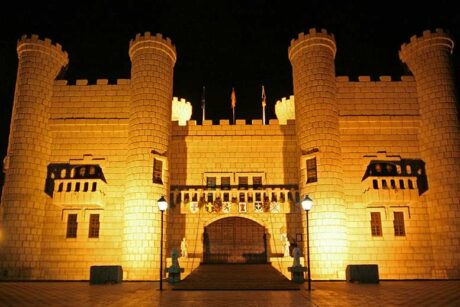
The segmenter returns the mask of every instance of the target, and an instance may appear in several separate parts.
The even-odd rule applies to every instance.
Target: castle
[[[122,265],[125,280],[159,280],[161,217],[156,201],[163,195],[170,206],[165,213],[165,255],[187,238],[188,258],[181,258],[180,263],[189,273],[202,263],[269,263],[285,274],[293,259],[283,254],[286,240],[306,251],[306,216],[298,202],[307,194],[315,203],[309,213],[311,273],[314,280],[344,280],[347,264],[377,264],[381,279],[433,279],[460,278],[460,136],[451,56],[454,44],[452,37],[440,29],[414,37],[400,48],[399,56],[413,74],[396,81],[385,75],[376,81],[364,76],[355,81],[336,76],[334,62],[336,47],[334,36],[326,31],[313,29],[291,41],[288,56],[292,66],[294,95],[276,104],[277,119],[264,124],[258,119],[249,124],[243,120],[197,123],[191,120],[191,104],[173,97],[173,75],[177,51],[169,39],[147,33],[135,37],[130,43],[131,79],[109,84],[107,80],[100,80],[90,86],[86,80],[78,80],[73,86],[56,79],[62,68],[68,65],[68,56],[60,45],[34,35],[21,37],[16,46],[19,59],[8,151],[2,167],[6,177],[0,207],[0,279],[49,280],[88,280],[90,265]]]

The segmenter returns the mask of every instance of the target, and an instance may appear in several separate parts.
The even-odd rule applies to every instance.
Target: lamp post
[[[164,211],[167,209],[168,205],[167,201],[165,200],[164,196],[161,196],[161,197],[157,202],[158,207],[161,213],[161,230],[160,249],[160,276],[159,274],[160,282],[160,291],[164,290],[163,289],[163,277],[162,279],[163,271],[163,219]]]
[[[302,207],[306,214],[306,225],[307,245],[307,263],[308,283],[308,291],[311,291],[311,283],[310,262],[310,253],[309,232],[309,212],[311,209],[313,205],[313,200],[307,195],[305,195],[305,196],[301,203]]]

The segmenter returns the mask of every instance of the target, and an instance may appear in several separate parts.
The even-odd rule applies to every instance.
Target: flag
[[[205,119],[205,86],[203,86],[202,98],[201,103],[202,101],[201,109],[202,107],[202,120],[204,123]]]
[[[264,87],[262,84],[262,107],[264,107],[265,109],[266,105],[266,96]]]
[[[236,106],[236,96],[234,88],[232,88],[231,99],[231,106],[233,110]]]
[[[201,107],[204,111],[205,107],[205,86],[203,86],[202,97],[201,101],[202,103]]]

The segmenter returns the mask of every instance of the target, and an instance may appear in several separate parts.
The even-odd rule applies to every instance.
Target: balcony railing
[[[413,176],[384,176],[386,177],[378,176],[370,176],[362,181],[363,189],[363,201],[368,204],[375,203],[406,203],[410,201],[416,200],[419,198],[419,194],[417,184],[417,177]]]
[[[65,207],[92,208],[101,208],[105,206],[105,194],[103,190],[105,184],[103,180],[99,179],[55,179],[55,182],[53,194],[53,204]]]
[[[297,206],[300,211],[299,198],[299,194],[296,189],[280,188],[260,188],[256,189],[249,187],[244,189],[233,188],[224,190],[217,188],[213,189],[199,188],[187,188],[179,190],[173,190],[171,196],[174,197],[174,203],[181,206],[181,213],[199,213],[197,212],[220,214],[234,214],[257,213],[287,213],[294,212]]]

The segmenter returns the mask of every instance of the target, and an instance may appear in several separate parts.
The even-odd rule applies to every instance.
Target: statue
[[[178,282],[181,280],[180,276],[183,271],[184,273],[184,268],[180,268],[178,259],[179,257],[179,253],[177,249],[173,248],[171,251],[171,253],[172,265],[168,268],[166,270],[169,274],[168,278],[168,282],[173,284]]]
[[[184,237],[181,242],[181,256],[184,258],[188,258],[188,254],[186,238]]]
[[[179,254],[178,250],[176,248],[172,248],[171,254],[172,262],[171,268],[179,268],[179,261],[178,263]]]
[[[296,246],[293,250],[293,256],[294,258],[293,267],[299,267],[301,266],[300,262],[301,252],[299,248],[297,247]]]
[[[283,243],[283,253],[284,257],[286,257],[290,256],[289,248],[290,246],[290,242],[287,233],[282,233],[281,236],[281,240]]]

